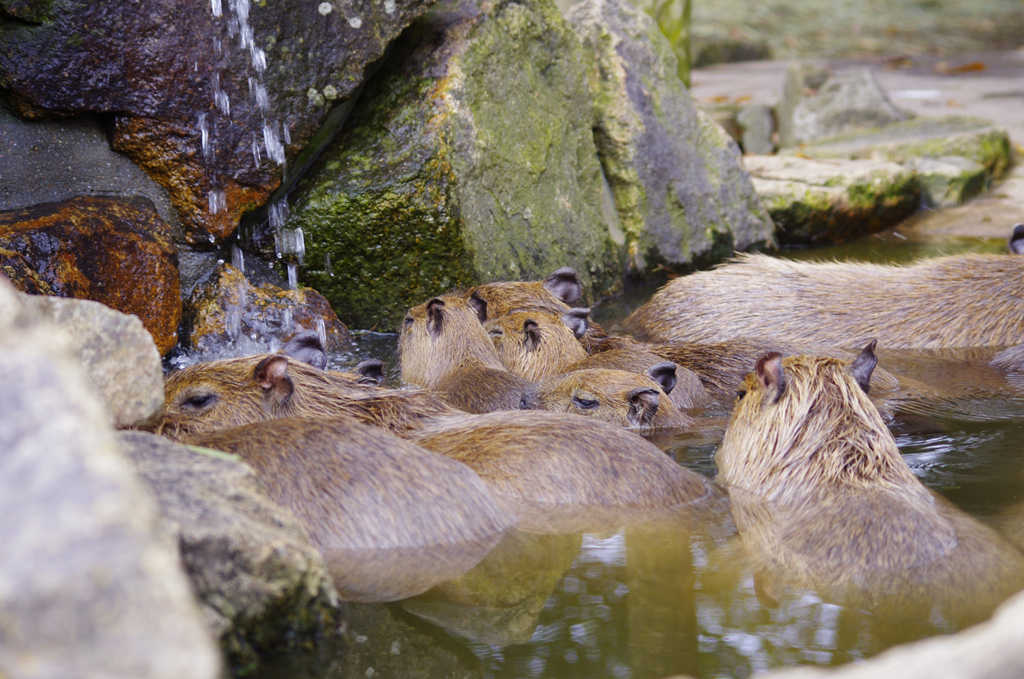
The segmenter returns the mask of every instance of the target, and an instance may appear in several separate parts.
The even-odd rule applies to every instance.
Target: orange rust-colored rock
[[[329,353],[344,351],[350,347],[351,339],[348,329],[339,319],[323,296],[311,288],[288,290],[269,284],[253,286],[238,269],[228,264],[221,264],[212,277],[204,284],[197,287],[185,305],[186,326],[191,328],[187,344],[201,352],[215,352],[223,346],[235,343],[241,338],[247,338],[261,344],[272,345],[275,340],[282,344],[299,332],[318,329],[318,319],[324,322],[324,348]],[[275,346],[269,346],[268,350],[276,350]]]
[[[169,234],[169,227],[158,215],[149,199],[118,199],[98,197],[79,197],[64,202],[44,204],[0,213],[0,270],[22,292],[93,300],[125,313],[136,314],[151,334],[162,355],[177,343],[177,332],[182,310],[180,297],[177,253]]]

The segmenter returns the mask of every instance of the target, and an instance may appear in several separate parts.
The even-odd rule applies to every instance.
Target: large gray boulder
[[[591,129],[591,100],[586,81],[586,61],[578,40],[550,0],[479,2],[464,0],[431,10],[397,41],[390,59],[362,94],[344,130],[297,185],[287,228],[304,230],[306,249],[302,279],[323,294],[348,326],[395,329],[408,308],[449,289],[497,280],[540,279],[564,265],[576,269],[589,297],[608,290],[620,279],[621,267],[613,207],[603,213],[604,189]]]
[[[136,316],[116,311],[98,302],[68,298],[22,294],[18,296],[26,312],[62,328],[70,339],[72,351],[98,394],[111,423],[118,428],[143,425],[155,419],[164,404],[163,373],[160,355],[151,336]]]
[[[714,261],[751,245],[772,243],[773,227],[741,163],[738,146],[719,125],[701,110],[678,76],[676,55],[652,18],[622,0],[586,0],[572,7],[566,15],[592,60],[589,72],[590,87],[594,95],[594,135],[600,159],[612,191],[626,237],[628,273],[642,278],[661,265],[680,267],[698,261]]]
[[[123,432],[118,438],[123,451],[157,498],[161,512],[177,542],[183,562],[216,637],[234,665],[246,665],[261,653],[286,650],[336,630],[339,612],[336,591],[319,552],[311,546],[303,528],[289,510],[274,503],[263,494],[250,467],[230,456],[174,444],[159,436],[142,432]]]
[[[53,677],[219,678],[221,659],[182,569],[175,545],[161,525],[155,504],[121,456],[107,417],[60,331],[34,322],[22,312],[0,328],[0,468],[0,661],[0,675],[6,678]],[[0,311],[10,309],[13,294],[5,280],[0,282]]]
[[[846,241],[896,225],[916,211],[919,205],[920,190],[914,171],[895,163],[872,160],[840,160],[820,161],[788,156],[745,156],[745,163],[753,178],[753,183],[777,228],[776,236],[780,244],[823,244]]]
[[[826,72],[811,65],[796,63],[789,67],[783,93],[783,99],[777,108],[779,117],[779,139],[781,147],[794,147],[820,139],[859,129],[876,128],[908,119],[910,115],[899,109],[889,100],[869,69],[865,67],[839,73]]]

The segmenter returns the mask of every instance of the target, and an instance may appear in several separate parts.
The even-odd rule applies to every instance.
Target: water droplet
[[[396,4],[395,0],[385,0],[384,7],[385,12],[389,15],[393,14],[396,8]]]
[[[208,195],[208,206],[210,214],[217,214],[222,211],[226,210],[226,196],[223,191],[213,190]],[[214,236],[211,234],[209,237],[211,243],[215,240]]]
[[[288,289],[293,290],[297,290],[297,264],[294,262],[288,262],[287,266]]]
[[[232,245],[231,254],[232,265],[244,274],[245,271],[244,254],[237,245]]]
[[[354,29],[358,29],[362,27],[362,22],[361,18],[357,17],[351,17],[348,22],[350,26]]]
[[[333,278],[334,274],[331,262],[330,254],[328,252],[325,256],[325,272]]]
[[[211,0],[212,8],[212,12],[214,17],[220,17],[222,14],[222,4],[221,0]]]
[[[316,317],[316,328],[319,340],[322,346],[326,347],[327,343],[326,332],[326,325],[324,319],[321,317]]]
[[[323,2],[318,6],[318,10],[321,15],[325,16],[331,13],[333,9],[333,7],[330,2]]]

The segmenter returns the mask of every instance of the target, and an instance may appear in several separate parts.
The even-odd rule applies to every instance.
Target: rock
[[[150,486],[181,552],[181,558],[213,630],[233,666],[244,665],[256,660],[259,654],[293,649],[310,639],[335,632],[339,615],[337,594],[318,551],[311,546],[302,527],[290,511],[270,501],[259,488],[253,472],[240,461],[175,444],[146,432],[124,432],[118,436],[122,449],[143,480]]]
[[[870,70],[865,67],[842,73],[830,74],[822,81],[822,71],[812,66],[794,64],[788,69],[783,98],[778,108],[779,120],[780,147],[792,147],[858,129],[875,128],[906,120],[909,115],[895,107],[878,84]]]
[[[330,354],[341,352],[351,347],[351,339],[347,327],[340,321],[323,296],[311,288],[287,290],[269,283],[256,287],[237,269],[229,264],[220,264],[210,279],[196,287],[185,305],[185,324],[188,329],[187,345],[208,360],[214,357],[226,357],[225,351],[244,352],[239,355],[277,351],[291,337],[305,330],[320,331],[321,323],[324,349]]]
[[[31,293],[94,300],[122,312],[138,316],[163,355],[176,344],[181,312],[177,255],[166,226],[146,198],[122,199],[95,197],[80,197],[59,203],[50,203],[0,213],[0,269],[20,291]]]
[[[846,241],[895,225],[913,213],[919,205],[919,190],[914,172],[894,163],[871,160],[818,161],[788,156],[747,156],[744,161],[753,178],[753,183],[777,228],[776,236],[781,244],[820,244]]]
[[[742,130],[741,145],[745,154],[764,155],[772,155],[775,150],[772,138],[775,126],[774,117],[771,107],[764,105],[747,105],[740,109],[736,117],[737,123]]]
[[[31,323],[27,314],[20,314],[0,330],[0,437],[0,584],[0,673],[5,677],[61,677],[220,678],[220,656],[182,570],[176,547],[161,526],[155,504],[122,457],[98,399],[68,349],[64,334],[51,326]],[[0,298],[10,298],[9,286],[0,281]]]
[[[164,403],[163,373],[160,355],[150,335],[136,316],[118,312],[100,303],[85,300],[22,294],[20,298],[25,311],[63,329],[71,340],[71,349],[99,396],[112,424],[118,428],[144,425],[155,419]]]
[[[918,157],[937,157],[958,156],[970,159],[984,166],[990,177],[999,178],[1007,167],[1010,159],[1010,143],[1006,130],[986,120],[962,116],[946,116],[935,118],[916,118],[877,129],[858,131],[825,139],[803,146],[799,150],[789,149],[779,152],[790,155],[797,154],[810,158],[844,158],[855,159],[868,158],[903,163]]]
[[[301,153],[322,125],[338,124],[330,118],[333,105],[348,98],[362,81],[364,68],[381,56],[386,45],[431,3],[427,0],[390,0],[380,3],[284,1],[271,3],[240,0],[187,3],[167,0],[139,3],[129,0],[94,3],[61,0],[48,3],[4,2],[6,20],[0,28],[0,80],[21,116],[60,117],[82,112],[114,114],[113,141],[169,193],[191,243],[222,239],[234,230],[242,213],[263,203],[272,190],[280,184],[284,163],[302,165]]]
[[[940,158],[913,158],[903,164],[917,174],[922,196],[922,204],[929,208],[938,208],[955,206],[982,192],[987,184],[987,174],[985,168],[975,161],[959,156],[945,156]]]
[[[127,198],[142,196],[151,200],[161,218],[175,231],[180,231],[180,223],[166,191],[147,176],[144,171],[123,155],[111,150],[102,122],[98,117],[88,116],[52,121],[23,121],[11,112],[0,101],[0,148],[5,149],[0,160],[0,211],[30,207],[38,204],[64,201],[79,196],[98,196]]]
[[[784,669],[764,676],[774,679],[870,679],[898,676],[902,679],[931,679],[935,677],[957,677],[961,679],[987,679],[1008,678],[1024,675],[1024,653],[1019,640],[1020,629],[1024,622],[1024,593],[1018,593],[998,608],[991,619],[953,635],[941,635],[913,643],[894,647],[872,658],[833,669],[803,667]]]
[[[603,167],[611,187],[626,236],[628,273],[643,278],[661,266],[680,267],[699,261],[715,261],[752,245],[772,243],[772,226],[740,162],[738,148],[722,128],[701,111],[677,75],[675,54],[653,20],[622,0],[586,0],[571,8],[566,16],[594,61],[588,74],[594,98],[594,136]]]
[[[604,190],[591,130],[591,101],[586,86],[584,56],[577,39],[554,6],[547,0],[483,3],[465,0],[430,11],[395,43],[393,55],[363,93],[344,130],[298,184],[287,227],[304,229],[306,252],[303,280],[322,292],[349,325],[395,329],[408,308],[449,289],[498,280],[541,279],[563,265],[577,270],[589,300],[615,286],[622,272],[614,227],[601,211]]]

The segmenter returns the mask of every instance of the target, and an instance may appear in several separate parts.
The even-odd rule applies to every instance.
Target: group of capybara
[[[199,363],[168,375],[164,411],[154,431],[184,443],[234,453],[253,467],[272,499],[291,508],[321,550],[343,597],[379,602],[411,597],[471,569],[513,528],[533,534],[591,531],[665,515],[712,513],[728,515],[732,538],[752,565],[759,599],[771,607],[786,586],[812,588],[833,600],[901,616],[940,617],[956,627],[985,618],[1005,598],[1024,586],[1024,558],[1010,543],[924,486],[904,460],[886,424],[884,395],[902,390],[926,395],[933,388],[875,367],[879,348],[1011,347],[1024,343],[1024,258],[1011,255],[950,255],[905,266],[787,261],[763,255],[744,255],[715,269],[674,279],[622,323],[628,336],[609,335],[574,304],[583,291],[573,269],[559,269],[542,281],[492,283],[432,298],[408,311],[398,332],[402,388],[385,388],[381,361],[364,361],[351,372],[330,372],[315,333],[300,333],[280,353]],[[714,458],[719,473],[713,481],[678,464],[641,434],[687,429],[709,404],[732,401],[732,413]],[[1013,350],[999,355],[1015,368]]]

